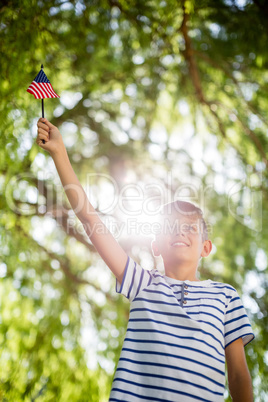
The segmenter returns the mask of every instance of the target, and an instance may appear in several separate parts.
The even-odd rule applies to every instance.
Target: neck
[[[170,278],[182,281],[188,280],[191,281],[200,281],[197,277],[197,271],[198,265],[196,266],[189,267],[189,264],[183,265],[185,264],[175,265],[177,266],[172,266],[165,264],[165,272],[166,276],[170,277]]]

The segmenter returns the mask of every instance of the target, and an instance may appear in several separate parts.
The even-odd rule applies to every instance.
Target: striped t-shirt
[[[236,291],[232,286],[210,280],[202,281],[180,281],[162,275],[156,270],[148,271],[143,269],[129,257],[121,286],[118,282],[115,290],[128,298],[131,302],[129,321],[125,339],[114,379],[109,402],[120,401],[130,402],[145,401],[186,402],[201,401],[220,402],[224,400],[223,396],[225,381],[225,347],[242,336],[244,345],[251,341],[254,337],[246,312]]]

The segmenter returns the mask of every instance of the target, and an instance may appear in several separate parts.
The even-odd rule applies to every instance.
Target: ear
[[[204,245],[203,243],[203,248],[201,253],[201,257],[207,257],[211,252],[212,248],[212,244],[211,240],[205,240]]]
[[[153,240],[151,243],[151,246],[154,257],[159,257],[161,254],[159,250],[158,244],[157,240]]]

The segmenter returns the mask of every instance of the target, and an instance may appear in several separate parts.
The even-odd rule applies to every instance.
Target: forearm
[[[247,375],[241,376],[236,377],[238,378],[229,379],[229,388],[230,392],[233,402],[253,402],[253,394],[252,383],[251,378],[249,373],[245,374]]]
[[[87,220],[87,222],[91,220],[93,224],[96,220],[99,220],[98,216],[94,208],[89,201],[86,194],[79,181],[72,167],[66,150],[64,145],[61,150],[57,153],[52,155],[52,157],[59,175],[62,185],[72,208],[81,222],[85,224]]]

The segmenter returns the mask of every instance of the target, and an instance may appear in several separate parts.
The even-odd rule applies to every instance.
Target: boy
[[[77,216],[83,224],[87,233],[96,249],[116,277],[116,290],[124,295],[131,301],[131,305],[128,328],[114,380],[109,402],[120,401],[130,402],[145,401],[155,401],[184,402],[203,401],[218,402],[223,401],[225,377],[225,359],[227,363],[229,387],[234,402],[253,402],[253,395],[251,381],[244,353],[244,346],[254,338],[247,316],[235,289],[228,285],[211,281],[199,281],[196,275],[200,258],[210,255],[212,245],[207,235],[206,225],[203,219],[201,210],[192,204],[183,202],[174,202],[163,207],[161,230],[152,244],[154,255],[162,257],[165,269],[165,275],[161,275],[157,270],[145,271],[129,257],[106,228],[86,196],[72,168],[59,130],[43,117],[38,122],[38,131],[37,144],[51,154],[70,203]]]

